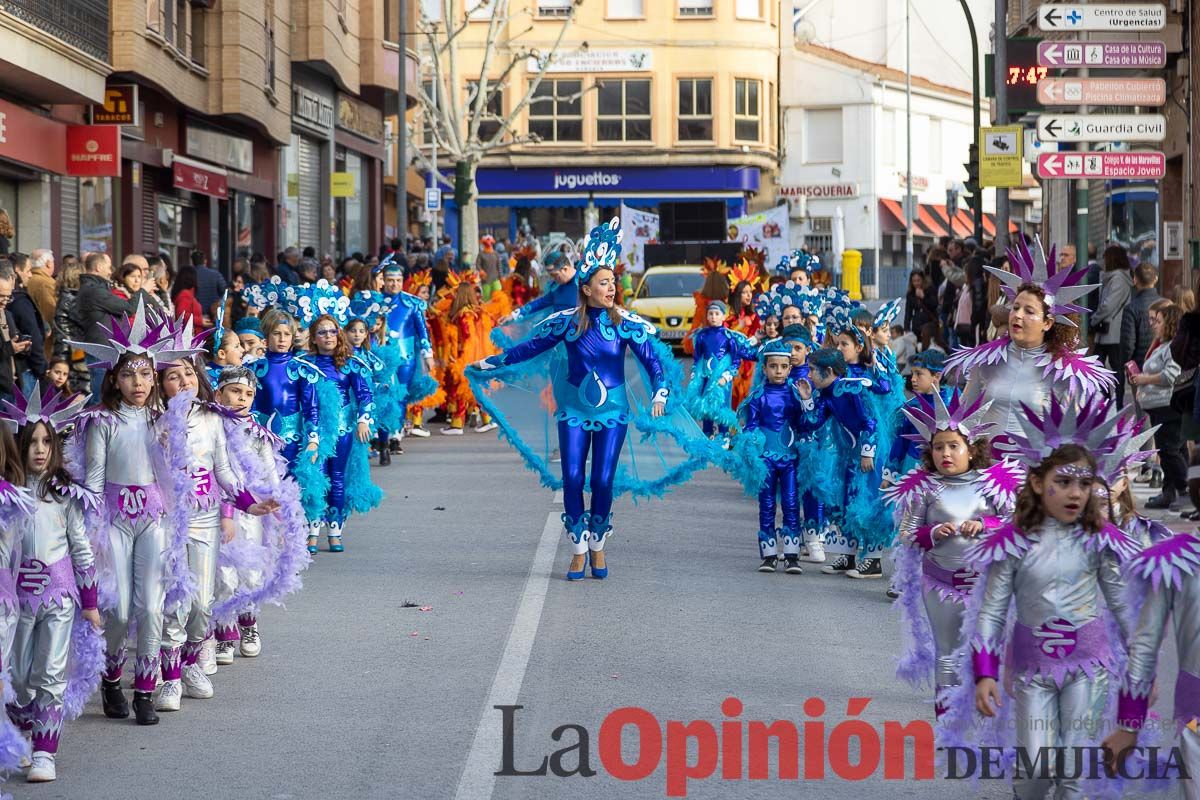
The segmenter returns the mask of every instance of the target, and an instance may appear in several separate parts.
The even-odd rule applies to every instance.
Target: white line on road
[[[553,502],[560,505],[563,503],[563,494],[562,490],[558,490],[554,493]]]
[[[491,798],[495,782],[494,773],[500,763],[502,748],[500,713],[493,706],[516,704],[538,628],[562,525],[559,514],[551,513],[541,536],[499,666],[487,698],[455,796],[455,800],[487,800]]]

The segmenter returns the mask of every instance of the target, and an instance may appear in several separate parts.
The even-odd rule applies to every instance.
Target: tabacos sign
[[[619,187],[623,177],[618,173],[601,170],[591,171],[555,171],[553,175],[553,190],[593,189],[614,188]]]

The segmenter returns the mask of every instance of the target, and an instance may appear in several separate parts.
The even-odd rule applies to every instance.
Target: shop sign
[[[176,156],[173,162],[173,183],[175,187],[189,191],[223,199],[228,197],[227,177],[223,170],[208,168],[201,164],[184,160]]]
[[[249,139],[206,128],[198,127],[189,124],[186,133],[186,151],[188,155],[245,173],[253,173],[253,142]]]
[[[334,126],[334,109],[332,101],[328,98],[296,84],[293,88],[293,118],[327,131]]]
[[[30,111],[16,104],[0,100],[0,157],[32,166],[39,169],[58,174],[66,174],[66,125]]]
[[[640,72],[651,71],[653,67],[653,58],[652,51],[647,49],[607,49],[589,48],[585,50],[554,53],[547,63],[546,59],[532,56],[528,58],[527,71],[531,73],[592,73],[615,72]]]
[[[356,194],[355,175],[350,172],[333,172],[331,175],[331,197],[338,198],[353,198]]]
[[[66,132],[66,174],[72,176],[95,177],[117,177],[121,175],[120,127],[111,125],[69,125]]]
[[[92,123],[98,125],[123,125],[140,126],[138,95],[138,84],[133,84],[107,85],[103,104],[91,104],[91,113]]]
[[[337,127],[349,131],[367,139],[377,142],[384,140],[384,122],[381,110],[355,98],[344,95],[338,95],[338,110]]]
[[[815,184],[780,186],[778,192],[779,196],[791,199],[801,197],[812,199],[839,199],[854,198],[859,195],[858,183],[830,183],[828,184]]]

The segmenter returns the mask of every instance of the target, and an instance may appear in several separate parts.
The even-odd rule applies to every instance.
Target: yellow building
[[[551,52],[573,0],[511,0],[507,22],[492,26],[490,0],[481,1],[458,40],[456,100],[465,105],[480,76],[489,39],[496,43],[488,80],[499,81],[514,61],[503,86],[488,103],[496,118],[485,122],[479,138],[485,141],[503,119],[513,118],[507,139],[517,142],[483,157],[476,178],[481,233],[513,237],[527,222],[537,234],[581,235],[589,224],[614,213],[620,203],[664,212],[664,227],[674,201],[723,201],[731,218],[755,206],[760,186],[772,181],[779,162],[777,101],[779,3],[768,0],[584,0],[530,102],[521,108],[527,90],[540,70],[538,59],[518,57],[525,52]],[[412,117],[423,147],[428,151],[429,137],[417,113]],[[455,234],[455,207],[447,196],[446,226]],[[425,56],[429,43],[417,36],[418,53]],[[443,150],[438,161],[443,170],[453,169]],[[424,11],[436,13],[437,3],[425,3]]]

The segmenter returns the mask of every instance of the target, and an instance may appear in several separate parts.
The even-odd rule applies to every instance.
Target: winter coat
[[[1137,290],[1126,306],[1122,316],[1120,341],[1120,361],[1123,365],[1132,359],[1142,368],[1147,351],[1155,338],[1149,322],[1149,307],[1161,298],[1154,287]]]
[[[1102,273],[1098,307],[1090,322],[1091,329],[1096,332],[1095,344],[1100,345],[1112,345],[1121,343],[1122,323],[1123,313],[1133,294],[1133,282],[1128,270],[1118,269]]]

